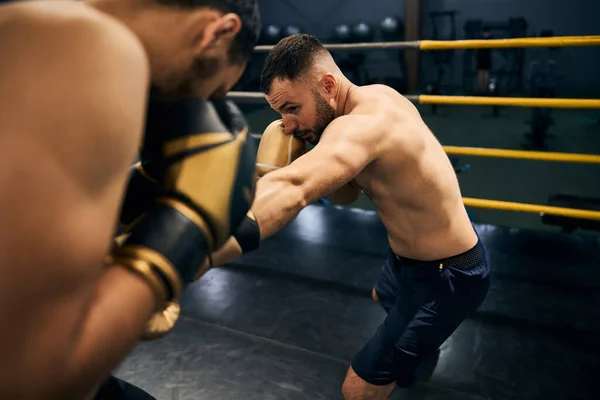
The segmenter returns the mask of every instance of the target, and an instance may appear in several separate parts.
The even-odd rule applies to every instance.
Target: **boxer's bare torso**
[[[463,204],[457,177],[449,160],[441,145],[423,121],[415,106],[393,89],[383,85],[361,86],[354,86],[349,90],[346,106],[346,115],[361,114],[372,115],[383,123],[377,125],[384,128],[385,132],[372,132],[373,148],[377,153],[375,159],[361,171],[354,181],[374,203],[387,230],[391,248],[397,255],[423,260],[434,260],[459,254],[473,247],[478,240]],[[349,190],[347,185],[341,190]]]
[[[0,75],[0,167],[4,172],[0,180],[0,219],[4,229],[0,233],[0,263],[3,267],[0,288],[0,314],[7,324],[1,335],[0,391],[30,393],[30,398],[43,398],[77,374],[86,372],[72,369],[79,359],[74,353],[84,339],[94,344],[95,336],[83,333],[89,324],[84,318],[101,295],[96,286],[107,267],[102,263],[109,248],[129,166],[137,151],[143,129],[149,72],[142,47],[125,27],[87,6],[74,1],[28,1],[0,6],[0,53],[3,59]],[[137,290],[136,282],[132,283],[124,277],[131,290]]]

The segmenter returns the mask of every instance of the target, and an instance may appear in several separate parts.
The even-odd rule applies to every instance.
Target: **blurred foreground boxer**
[[[0,51],[3,60],[0,72],[0,157],[2,169],[0,206],[1,226],[0,253],[3,276],[0,285],[0,316],[4,322],[0,335],[0,399],[82,399],[92,395],[145,332],[148,320],[203,271],[197,269],[207,254],[219,248],[246,213],[254,195],[254,150],[247,147],[244,122],[236,108],[219,100],[240,77],[253,50],[260,27],[256,0],[94,0],[86,1],[34,1],[10,3],[0,7]],[[129,231],[123,245],[113,247],[112,239],[132,161],[139,150],[156,165],[154,172],[162,194]],[[221,172],[216,183],[207,169],[216,166]],[[149,87],[154,95],[147,109]]]
[[[358,87],[346,79],[326,49],[312,36],[301,34],[284,38],[269,53],[262,71],[262,88],[271,107],[281,114],[286,134],[307,140],[316,146],[287,166],[266,173],[258,182],[255,201],[252,206],[253,219],[247,218],[224,247],[212,256],[216,266],[258,247],[259,242],[247,240],[246,228],[258,224],[263,239],[273,235],[291,221],[307,205],[323,197],[342,203],[354,203],[362,189],[373,201],[388,232],[390,251],[379,280],[373,290],[373,298],[384,306],[387,316],[372,338],[355,357],[342,388],[345,399],[385,399],[395,386],[408,387],[415,381],[415,370],[424,357],[434,352],[482,302],[488,292],[490,267],[485,250],[466,213],[456,175],[443,148],[425,124],[415,107],[395,90],[383,85]],[[272,151],[287,151],[285,145]]]

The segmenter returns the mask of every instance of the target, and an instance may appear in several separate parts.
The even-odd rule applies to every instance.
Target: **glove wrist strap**
[[[243,253],[251,252],[259,247],[261,238],[260,233],[260,228],[253,212],[250,209],[240,224],[233,234],[234,237],[237,241],[241,248]]]

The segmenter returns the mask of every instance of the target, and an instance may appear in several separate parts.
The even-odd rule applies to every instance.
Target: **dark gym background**
[[[508,149],[532,149],[532,139],[529,135],[535,130],[538,140],[533,149],[567,152],[600,154],[600,110],[507,108],[464,106],[418,106],[424,119],[443,145],[472,146]],[[469,39],[480,38],[482,28],[488,25],[494,38],[583,35],[597,35],[600,2],[589,0],[480,0],[421,0],[420,39]],[[600,198],[600,165],[594,165],[471,157],[460,157],[459,166],[469,166],[459,177],[464,196],[538,204],[549,204],[551,197],[557,195]],[[600,49],[596,47],[575,47],[555,49],[538,48],[492,51],[492,81],[496,83],[493,95],[533,97],[540,95],[535,86],[533,74],[550,75],[546,82],[554,89],[551,97],[600,98],[600,81],[595,72],[600,62]],[[261,11],[265,26],[274,25],[281,29],[280,35],[284,37],[286,27],[315,35],[325,42],[339,42],[335,35],[337,26],[346,24],[351,31],[358,23],[366,23],[372,35],[348,41],[386,41],[379,26],[384,19],[392,16],[399,24],[398,36],[389,40],[404,40],[404,2],[380,0],[369,2],[362,0],[306,0],[299,2],[288,0],[262,0]],[[437,51],[420,52],[418,89],[412,93],[429,93],[433,88],[443,95],[473,95],[476,78],[474,51],[457,50],[444,55]],[[389,84],[406,94],[405,58],[400,50],[372,50],[360,53],[334,52],[335,57],[345,62],[344,69],[358,85],[379,82]],[[560,226],[544,224],[539,215],[534,214],[478,209],[470,209],[476,222],[538,229],[561,230]],[[244,106],[253,131],[259,133],[270,121],[280,117],[267,106]],[[259,91],[258,80],[264,54],[258,54],[237,90]],[[371,202],[364,196],[354,206],[371,209]],[[544,65],[551,62],[552,70],[547,74]],[[582,207],[600,207],[586,203]]]
[[[263,242],[261,248],[222,268],[214,269],[186,290],[181,300],[183,314],[173,332],[162,340],[139,344],[114,374],[146,390],[159,399],[247,399],[332,400],[341,398],[340,388],[351,359],[386,317],[369,296],[387,251],[386,233],[376,213],[367,199],[362,197],[354,208],[310,205],[284,230]],[[597,337],[600,333],[599,242],[594,229],[571,232],[573,221],[550,222],[534,214],[474,209],[469,210],[492,260],[492,286],[484,303],[419,370],[419,382],[408,391],[395,391],[392,399],[499,400],[597,399],[596,381],[599,374]],[[421,0],[419,37],[406,39],[403,28],[415,25],[414,0],[397,1],[371,0],[272,0],[260,2],[266,32],[299,31],[315,34],[324,42],[479,38],[487,25],[493,38],[565,35],[591,35],[599,33],[600,3],[596,0]],[[474,51],[420,52],[418,81],[412,93],[426,93],[537,97],[600,97],[600,83],[595,74],[600,61],[598,46],[561,49],[516,49],[492,52],[491,82],[482,94],[473,89],[477,74]],[[541,150],[600,154],[600,110],[580,110],[439,106],[419,106],[424,119],[443,144],[512,149],[535,148]],[[469,157],[459,157],[456,164],[464,196],[542,204],[556,203],[555,194],[576,196],[567,205],[598,209],[600,166]],[[356,84],[382,82],[406,93],[414,71],[407,66],[411,55],[398,50],[334,54]],[[259,133],[279,115],[263,105],[242,105],[254,133]],[[264,54],[257,54],[236,90],[256,91]],[[412,4],[411,18],[404,18],[405,6]]]
[[[376,214],[360,210],[374,208],[365,197],[352,207],[308,206],[291,225],[263,243],[261,248],[222,268],[210,270],[200,281],[189,286],[181,298],[182,314],[174,330],[162,340],[140,343],[115,371],[114,375],[151,393],[159,400],[191,399],[332,400],[341,398],[340,388],[350,361],[386,316],[369,296],[387,251],[386,234]],[[493,282],[485,302],[419,371],[420,381],[408,391],[396,391],[393,400],[512,400],[597,399],[597,381],[600,374],[600,290],[600,242],[594,229],[570,231],[565,222],[550,224],[535,214],[474,209],[470,211],[492,260]],[[535,148],[540,150],[600,154],[600,110],[578,110],[452,106],[418,106],[426,122],[443,144],[512,149]],[[419,39],[479,39],[483,26],[489,26],[493,37],[600,35],[600,0],[421,0]],[[571,205],[600,210],[600,166],[460,156],[457,165],[463,196],[541,204],[553,203],[555,194],[576,196]],[[487,95],[600,98],[599,47],[493,51],[492,80]],[[366,41],[404,40],[405,2],[416,3],[420,0],[264,0],[260,3],[264,24],[315,34],[325,42],[340,41],[339,35],[358,26]],[[420,52],[419,79],[412,94],[481,95],[473,90],[476,75],[473,51]],[[386,83],[407,94],[406,56],[402,51],[387,50],[338,55],[356,83]],[[259,133],[279,115],[264,105],[242,105],[253,132]],[[258,90],[257,81],[264,55],[257,54],[236,90]],[[384,38],[379,25],[390,17],[399,29]],[[132,388],[127,394],[105,395],[111,400],[136,398]]]

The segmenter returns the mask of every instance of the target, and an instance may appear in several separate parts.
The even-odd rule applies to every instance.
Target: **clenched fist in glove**
[[[130,222],[135,221],[128,229],[128,236],[112,253],[113,260],[139,273],[152,287],[162,306],[149,325],[146,337],[152,337],[164,333],[164,328],[159,332],[151,331],[159,319],[171,314],[184,285],[188,284],[205,272],[199,270],[205,259],[223,244],[244,218],[254,198],[255,182],[255,147],[247,135],[247,126],[241,112],[230,102],[210,102],[195,98],[172,100],[153,94],[148,109],[147,129],[141,154],[141,168],[137,169],[138,178],[157,185],[149,192],[155,196],[149,203],[145,197],[142,207],[129,215]]]

